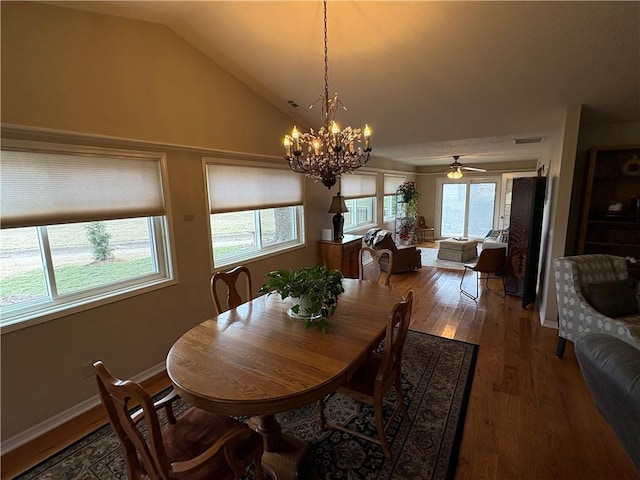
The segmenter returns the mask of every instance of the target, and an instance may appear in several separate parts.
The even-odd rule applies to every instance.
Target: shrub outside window
[[[264,256],[299,246],[304,243],[303,177],[288,170],[268,167],[220,164],[211,159],[205,159],[210,216],[211,240],[214,267],[221,267]]]
[[[28,151],[25,142],[3,141],[2,204],[2,228],[0,232],[0,307],[2,327],[53,319],[73,309],[82,309],[97,302],[112,301],[145,289],[156,288],[172,278],[168,250],[168,232],[162,184],[163,157],[159,154],[65,146],[28,142]]]

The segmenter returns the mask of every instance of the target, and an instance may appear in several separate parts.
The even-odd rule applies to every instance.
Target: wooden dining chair
[[[230,270],[218,272],[212,275],[210,283],[212,297],[218,314],[234,308],[247,301],[251,300],[252,288],[251,274],[247,267],[243,266],[238,266]],[[225,301],[226,305],[223,306],[218,290],[223,282],[226,287],[226,296]],[[242,282],[243,287],[238,288],[239,282]]]
[[[393,263],[393,253],[388,249],[374,249],[366,246],[362,246],[359,252],[359,280],[368,280],[378,284],[383,273],[384,273],[384,285],[389,287]],[[380,264],[380,259],[385,256],[387,257],[387,263],[388,267],[386,272],[383,271]],[[372,263],[365,266],[365,253],[368,253],[372,259]]]
[[[242,478],[247,472],[247,467],[253,463],[255,479],[264,479],[261,461],[263,450],[263,438],[246,425],[228,416],[209,412],[192,407],[176,419],[171,405],[180,398],[174,391],[154,403],[149,394],[138,383],[116,379],[100,361],[93,364],[98,384],[101,400],[113,428],[123,447],[129,480],[147,479],[164,480],[176,478],[186,478],[193,480],[212,478],[228,480]],[[168,425],[161,429],[158,413],[162,408],[165,413]],[[146,427],[146,433],[142,433],[140,426],[141,419]]]
[[[470,264],[465,264],[460,283],[460,292],[475,300],[479,297],[479,284],[482,278],[482,274],[485,273],[486,284],[486,288],[490,291],[498,294],[505,298],[506,294],[505,277],[504,273],[506,258],[506,247],[498,248],[483,248],[477,262]],[[463,283],[465,276],[467,270],[471,270],[476,272],[476,290],[475,295],[463,288]],[[494,278],[501,278],[502,282],[503,292],[501,293],[490,288],[488,280]]]
[[[384,349],[382,353],[373,352],[347,383],[338,388],[337,392],[351,397],[359,401],[374,407],[374,415],[377,433],[377,438],[352,430],[341,425],[327,422],[324,414],[326,398],[317,402],[321,430],[325,430],[328,426],[358,436],[381,446],[387,459],[391,459],[391,453],[386,436],[388,427],[397,415],[401,411],[405,420],[409,420],[409,415],[405,405],[401,385],[402,354],[410,321],[414,291],[410,290],[407,295],[405,300],[396,304],[392,309],[386,329],[384,344]],[[383,417],[384,399],[391,386],[395,386],[396,406],[386,423]]]

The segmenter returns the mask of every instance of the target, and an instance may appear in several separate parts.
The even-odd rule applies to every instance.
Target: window
[[[303,176],[284,169],[255,166],[225,165],[206,162],[206,171],[209,200],[211,239],[214,266],[219,267],[233,264],[302,245],[304,241],[303,230]]]
[[[154,288],[171,279],[162,178],[163,157],[158,154],[72,147],[8,141],[4,143],[2,154],[1,198],[2,227],[0,234],[0,307],[2,327],[38,318],[42,320],[54,318],[61,312],[109,299],[116,299],[143,289]]]
[[[351,231],[365,228],[369,226],[375,226],[374,218],[375,214],[374,204],[376,196],[377,175],[373,174],[354,174],[341,176],[341,193],[345,198],[345,203],[349,211],[344,214],[344,232]]]
[[[441,181],[440,194],[440,235],[444,237],[466,237],[483,238],[493,227],[496,210],[496,197],[498,180],[474,180],[458,182]]]
[[[401,184],[406,181],[406,177],[402,176],[389,175],[385,174],[384,177],[384,188],[383,211],[383,222],[389,222],[395,220],[396,210],[396,191]]]

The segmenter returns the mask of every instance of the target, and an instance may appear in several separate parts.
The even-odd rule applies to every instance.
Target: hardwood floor
[[[502,298],[481,288],[481,295],[476,302],[459,293],[458,286],[461,272],[425,267],[416,272],[392,275],[391,286],[404,293],[411,288],[415,292],[411,328],[422,332],[479,344],[478,358],[455,478],[459,480],[474,479],[639,479],[638,475],[615,435],[597,410],[584,383],[570,341],[563,359],[554,357],[558,331],[540,326],[538,316],[531,307],[522,310],[519,296]],[[42,439],[2,456],[2,479],[11,478],[83,435],[101,423],[98,410],[94,415],[68,424]],[[151,383],[150,388],[157,391],[169,383],[165,376]],[[500,288],[497,281],[491,288]]]

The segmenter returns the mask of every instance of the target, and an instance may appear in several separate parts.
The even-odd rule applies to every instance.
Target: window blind
[[[217,213],[264,209],[299,205],[303,205],[303,176],[288,170],[276,168],[213,164],[206,164],[210,213]]]
[[[402,183],[406,181],[406,177],[402,176],[390,175],[384,174],[384,195],[391,195],[395,194],[398,188]]]
[[[341,194],[346,198],[355,198],[372,197],[376,196],[377,186],[377,174],[353,174],[351,175],[345,175],[341,176]]]
[[[2,228],[21,227],[160,215],[164,214],[164,207],[160,161],[156,158],[116,158],[107,156],[66,153],[31,152],[2,150],[2,171],[0,177],[0,211],[2,218]]]

